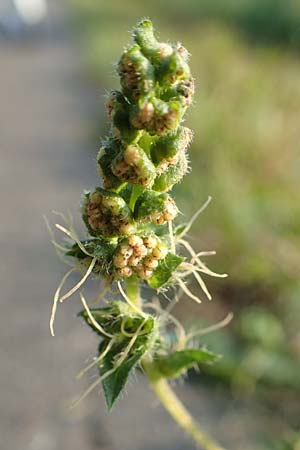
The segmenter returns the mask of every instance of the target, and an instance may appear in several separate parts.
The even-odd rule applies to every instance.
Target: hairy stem
[[[220,446],[204,433],[198,423],[197,424],[171,388],[166,380],[158,376],[152,364],[149,360],[144,359],[143,364],[144,369],[150,381],[153,390],[165,408],[176,422],[180,426],[185,430],[187,434],[191,436],[198,445],[205,450],[226,450]]]
[[[140,288],[139,283],[137,279],[133,277],[126,279],[126,293],[129,298],[134,305],[139,309],[142,309],[142,304],[140,296]]]

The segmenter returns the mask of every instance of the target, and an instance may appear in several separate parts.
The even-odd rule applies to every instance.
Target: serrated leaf
[[[185,258],[179,256],[172,253],[168,253],[168,255],[164,259],[160,261],[158,267],[154,272],[152,276],[148,281],[149,286],[155,289],[159,288],[168,282],[172,275],[179,265],[183,262]]]
[[[108,409],[111,410],[114,404],[117,400],[124,389],[128,380],[130,374],[134,369],[141,359],[146,351],[146,347],[142,347],[137,352],[137,349],[134,353],[130,352],[130,354],[120,366],[110,375],[102,381],[103,388]],[[113,363],[116,356],[115,350],[112,350],[104,359],[102,364],[100,368],[100,373],[102,377],[105,373],[113,368]]]
[[[207,350],[203,349],[187,349],[175,352],[165,356],[157,356],[155,360],[155,366],[156,370],[160,373],[162,377],[171,378],[177,377],[196,364],[212,362],[216,360],[219,357],[217,355]]]
[[[149,317],[143,329],[143,334],[137,337],[129,352],[128,349],[132,338],[125,338],[120,336],[119,339],[103,359],[99,367],[100,375],[103,376],[117,365],[117,368],[106,378],[103,379],[102,383],[108,409],[110,410],[118,398],[125,387],[130,374],[141,360],[145,353],[155,344],[157,328],[156,323],[154,318]],[[99,351],[100,355],[106,347],[108,340],[107,339],[100,344]],[[126,354],[126,357],[120,366],[118,367],[117,360]]]
[[[150,314],[146,321],[144,316],[137,315],[131,311],[129,306],[125,302],[113,301],[109,306],[101,308],[91,308],[90,311],[96,322],[103,328],[105,332],[115,335],[118,334],[122,335],[121,328],[122,322],[126,322],[126,331],[131,334],[135,332],[143,322],[143,334],[146,338],[153,331],[154,325],[154,318]],[[101,336],[103,336],[103,334],[91,321],[85,309],[78,313],[78,316],[83,318],[92,329],[94,331]]]
[[[98,308],[96,309],[90,309],[92,315],[95,320],[106,333],[110,333],[112,331],[111,328],[111,324],[113,320],[114,316],[112,315],[111,308]],[[99,329],[95,327],[95,326],[91,321],[86,311],[87,310],[83,310],[78,313],[78,316],[83,318],[86,322],[92,329],[94,331],[101,336],[103,336],[103,332],[102,334]]]

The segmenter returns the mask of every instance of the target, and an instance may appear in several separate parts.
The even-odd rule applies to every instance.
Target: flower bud
[[[165,136],[163,136],[156,141],[151,148],[151,158],[154,164],[158,166],[163,163],[166,163],[166,169],[169,164],[175,164],[178,160],[178,155],[182,152],[186,150],[190,143],[192,138],[192,133],[190,129],[185,127],[180,127],[174,132],[172,132]]]
[[[142,20],[137,26],[134,30],[134,38],[136,43],[140,46],[143,53],[152,63],[157,66],[161,61],[171,56],[174,50],[172,45],[165,43],[161,43],[157,41],[155,37],[152,23],[148,20]]]
[[[138,45],[134,45],[124,52],[118,64],[118,71],[121,78],[121,84],[125,94],[131,101],[137,101],[139,98],[148,94],[152,91],[155,82],[154,69],[149,60],[142,53]]]
[[[139,269],[136,272],[139,278],[146,280],[150,278],[153,274],[153,271],[143,267]]]
[[[146,257],[143,261],[143,264],[145,268],[149,270],[153,270],[157,268],[158,266],[158,260],[153,257],[149,256],[150,257]]]
[[[163,259],[165,258],[168,253],[168,248],[162,245],[158,245],[157,247],[153,249],[152,256],[154,258],[158,260]]]
[[[149,235],[143,239],[143,243],[147,249],[152,249],[156,247],[157,243],[157,238],[155,236]]]
[[[113,161],[111,167],[112,172],[114,176],[124,181],[127,181],[133,184],[137,184],[146,187],[152,184],[156,174],[155,169],[152,163],[142,148],[137,145],[132,145],[125,148]]]
[[[135,220],[146,223],[147,222],[151,222],[157,225],[161,225],[175,218],[178,212],[178,210],[174,201],[167,193],[159,194],[156,192],[148,190],[143,193],[139,198],[136,203],[134,213]]]
[[[166,170],[166,171],[161,174],[157,176],[151,188],[155,191],[162,192],[166,192],[172,188],[174,184],[179,183],[188,170],[188,160],[185,152],[180,152],[177,163],[174,165],[169,165]]]
[[[186,61],[182,57],[178,51],[179,50],[175,50],[170,56],[170,57],[163,61],[159,69],[158,74],[158,78],[161,84],[168,83],[172,84],[181,80],[187,79],[191,76],[189,67]]]
[[[111,168],[112,162],[119,153],[121,149],[121,142],[117,139],[110,138],[104,141],[99,151],[97,159],[99,174],[103,179],[103,186],[107,189],[118,187],[122,182],[119,178],[114,175]]]
[[[124,267],[117,270],[117,275],[121,278],[129,278],[132,274],[133,273],[130,267]]]
[[[136,138],[138,131],[133,129],[130,124],[129,117],[129,106],[128,101],[121,92],[117,91],[111,91],[107,99],[106,104],[107,113],[112,125],[112,132],[116,135],[120,142],[130,142]]]
[[[121,196],[115,193],[105,190],[101,188],[97,188],[93,193],[86,193],[82,208],[83,218],[89,230],[90,234],[94,236],[115,237],[129,234],[133,232],[135,228],[131,211]]]
[[[133,108],[130,118],[130,122],[133,127],[137,129],[144,129],[152,135],[163,135],[177,128],[184,113],[185,109],[178,101],[174,100],[166,102],[157,98],[152,98],[151,100],[147,101],[141,105],[138,105]]]
[[[128,244],[132,247],[139,246],[143,245],[143,239],[139,236],[135,235],[131,235],[128,239]]]

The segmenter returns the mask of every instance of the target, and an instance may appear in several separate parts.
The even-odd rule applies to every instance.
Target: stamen
[[[196,254],[197,257],[203,256],[207,256],[216,255],[216,251],[202,251]]]
[[[146,317],[145,313],[140,309],[132,302],[131,301],[124,291],[121,285],[120,281],[117,282],[117,283],[119,290],[121,294],[125,300],[131,307],[134,310],[140,314],[141,316]]]
[[[74,266],[68,261],[64,258],[64,254],[68,251],[68,248],[63,246],[56,242],[54,234],[49,222],[46,216],[44,215],[43,217],[50,236],[50,241],[53,245],[55,249],[55,251],[60,260],[66,264],[72,267]]]
[[[88,252],[80,241],[78,237],[72,232],[61,225],[59,224],[55,224],[56,228],[63,232],[64,233],[72,239],[78,246],[82,251],[82,252],[88,256],[92,257],[95,255],[93,255]]]
[[[70,409],[73,409],[79,405],[101,382],[112,374],[117,368],[118,367],[115,367],[108,371],[101,377],[98,378],[95,382],[91,384],[87,390],[76,400],[71,404]]]
[[[179,243],[181,243],[186,249],[190,254],[192,257],[192,261],[197,262],[201,270],[200,271],[209,275],[216,277],[224,278],[228,276],[227,274],[219,274],[214,272],[207,268],[207,266],[201,261],[192,247],[188,242],[182,239],[180,239]]]
[[[182,290],[183,290],[188,297],[192,299],[198,303],[202,303],[202,301],[196,296],[192,293],[182,280],[178,277],[177,278],[176,276],[175,281],[177,281]]]
[[[134,335],[131,339],[122,355],[121,356],[116,362],[116,368],[117,368],[122,364],[129,353],[134,344],[136,340],[139,336],[139,333],[142,329],[146,322],[146,318],[140,325],[136,331]]]
[[[110,334],[105,331],[98,323],[93,316],[85,299],[82,293],[80,291],[80,298],[83,305],[92,324],[99,332],[110,338],[113,338],[113,335]]]
[[[78,379],[82,378],[83,375],[96,365],[105,357],[112,347],[115,341],[115,339],[111,339],[111,340],[106,347],[104,351],[87,366],[81,371],[77,374],[76,379]]]
[[[199,210],[193,215],[185,228],[182,232],[182,233],[177,236],[176,239],[177,240],[181,239],[190,229],[195,221],[198,217],[207,207],[210,203],[213,197],[209,196],[205,203],[201,206]]]
[[[82,278],[76,285],[60,298],[60,301],[61,303],[75,293],[84,283],[89,276],[91,274],[96,262],[97,258],[95,257],[94,257],[91,262],[85,274]]]
[[[51,310],[50,323],[49,323],[51,335],[54,336],[54,323],[56,312],[57,306],[59,299],[60,292],[65,282],[71,273],[75,271],[77,269],[73,267],[73,268],[68,271],[63,277],[55,293],[53,301],[53,305]]]
[[[197,331],[189,333],[187,336],[187,341],[197,336],[202,336],[220,329],[223,328],[229,324],[233,318],[233,314],[231,311],[224,319],[217,323],[213,325]]]
[[[197,281],[199,285],[202,289],[203,291],[206,295],[209,300],[212,300],[212,297],[210,293],[207,288],[205,283],[201,277],[196,271],[192,271],[192,273]]]

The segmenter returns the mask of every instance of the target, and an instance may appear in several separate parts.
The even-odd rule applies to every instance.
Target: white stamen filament
[[[187,335],[187,341],[188,341],[197,336],[202,336],[220,329],[223,328],[229,324],[233,318],[233,314],[231,311],[224,319],[217,323],[208,327],[192,332]]]
[[[74,294],[84,283],[89,276],[91,274],[96,262],[96,257],[94,257],[91,262],[85,274],[77,284],[59,299],[61,303],[68,298]]]
[[[51,311],[50,319],[50,323],[49,323],[51,335],[54,336],[54,323],[56,312],[57,306],[59,299],[60,292],[65,282],[71,273],[73,273],[76,269],[77,268],[72,268],[64,275],[56,291],[53,299],[53,303]]]
[[[192,293],[182,280],[178,277],[176,277],[175,280],[175,282],[176,280],[183,291],[188,297],[192,299],[198,303],[202,303],[202,301],[196,296]]]
[[[93,316],[85,299],[82,293],[80,291],[80,298],[83,305],[87,313],[89,319],[92,325],[101,333],[110,338],[113,338],[113,335],[110,334],[105,331],[98,323]]]
[[[176,240],[178,240],[182,238],[190,229],[195,221],[198,217],[207,207],[210,203],[213,197],[209,196],[205,203],[201,206],[199,210],[193,215],[185,228],[182,233],[177,236]]]
[[[87,366],[81,371],[77,374],[76,378],[78,379],[82,378],[83,375],[96,365],[105,357],[112,347],[115,341],[114,339],[111,339],[107,345],[104,351]]]
[[[82,252],[88,256],[93,257],[93,255],[88,252],[80,241],[79,239],[74,232],[72,232],[61,225],[59,224],[55,224],[56,228],[63,232],[64,233],[74,241],[82,251]]]
[[[146,316],[144,312],[140,309],[132,302],[131,301],[124,291],[120,282],[119,280],[117,283],[119,290],[121,294],[125,300],[131,307],[131,308],[137,312],[142,316],[144,317]]]

